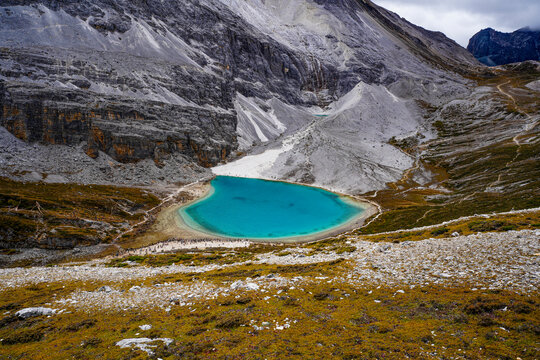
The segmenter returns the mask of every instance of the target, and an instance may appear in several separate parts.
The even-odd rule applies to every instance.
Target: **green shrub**
[[[479,326],[486,327],[497,325],[492,316],[487,315],[483,315],[480,319],[478,323]]]
[[[126,259],[129,261],[133,262],[142,263],[145,259],[145,257],[136,255],[132,256],[130,256]]]
[[[239,327],[246,324],[246,321],[244,317],[240,315],[236,314],[232,315],[226,316],[218,321],[215,327],[221,329],[231,329]]]
[[[73,332],[74,332],[78,331],[82,329],[86,329],[92,327],[98,322],[94,319],[87,319],[80,322],[66,326],[66,330]]]
[[[336,253],[336,254],[340,254],[353,252],[357,250],[358,249],[354,246],[345,246],[343,247],[337,248]]]
[[[443,227],[444,228],[439,228],[432,231],[431,232],[432,235],[437,236],[448,233],[450,230],[449,228]]]
[[[2,344],[5,345],[21,344],[40,341],[43,337],[44,333],[40,330],[21,330],[23,331],[16,332],[9,335],[3,339]]]
[[[102,340],[98,338],[94,337],[82,341],[81,345],[83,348],[90,347],[94,347],[102,343]]]
[[[503,227],[503,226],[510,225],[502,221],[498,221],[494,220],[488,221],[489,220],[484,221],[480,220],[482,221],[475,221],[468,224],[469,229],[474,232],[479,232],[496,231]]]
[[[196,336],[203,333],[207,331],[207,329],[205,328],[199,327],[195,327],[186,332],[186,335],[191,336]]]
[[[506,305],[495,300],[479,297],[478,297],[468,303],[465,307],[465,312],[469,314],[481,314],[490,313],[496,310],[504,308]]]

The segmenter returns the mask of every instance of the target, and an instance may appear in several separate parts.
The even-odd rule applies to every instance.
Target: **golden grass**
[[[134,223],[142,219],[145,211],[159,204],[159,199],[153,194],[143,189],[122,187],[96,185],[25,183],[0,178],[0,233],[15,249],[23,243],[36,246],[50,247],[46,239],[54,239],[51,243],[60,243],[59,239],[78,245],[87,245],[110,242],[120,230],[123,223]]]
[[[314,281],[294,288],[281,288],[281,293],[265,301],[263,293],[248,292],[239,297],[222,297],[215,300],[201,301],[191,307],[174,306],[169,313],[159,309],[136,309],[122,312],[94,310],[90,313],[75,310],[71,313],[23,321],[3,322],[0,328],[1,353],[8,358],[56,359],[67,358],[144,359],[147,355],[139,351],[118,348],[114,344],[121,339],[135,337],[168,337],[176,340],[170,347],[157,347],[155,356],[164,359],[222,359],[231,358],[304,359],[308,358],[369,359],[381,358],[394,359],[412,358],[417,359],[447,358],[453,356],[469,359],[534,358],[537,353],[537,341],[540,331],[539,294],[525,295],[507,291],[470,291],[468,286],[458,287],[426,286],[413,289],[369,286],[365,287],[339,283],[329,284]],[[20,307],[41,304],[49,300],[53,293],[63,296],[78,288],[92,288],[100,284],[64,283],[47,286],[37,285],[0,294],[0,309],[11,308],[11,313]],[[258,331],[249,325],[251,320],[258,326],[270,321],[271,329]],[[143,324],[151,324],[154,328],[143,333],[138,327]],[[275,331],[276,322],[281,325],[289,322],[290,328]],[[4,344],[5,338],[12,344]]]

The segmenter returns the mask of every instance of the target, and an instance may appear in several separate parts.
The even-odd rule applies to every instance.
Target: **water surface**
[[[180,214],[187,225],[197,230],[217,235],[236,238],[271,239],[311,235],[337,227],[359,216],[365,210],[359,205],[346,201],[338,195],[321,189],[293,184],[255,179],[222,176],[218,176],[211,182],[212,192],[205,198],[179,210]]]

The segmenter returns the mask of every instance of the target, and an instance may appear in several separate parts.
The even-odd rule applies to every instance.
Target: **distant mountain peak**
[[[467,49],[481,62],[489,66],[493,66],[530,60],[540,60],[540,31],[531,29],[531,27],[527,26],[510,33],[506,33],[497,31],[491,28],[487,28],[480,31],[470,39]]]

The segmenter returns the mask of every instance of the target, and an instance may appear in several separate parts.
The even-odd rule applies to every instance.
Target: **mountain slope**
[[[216,174],[283,179],[300,182],[314,183],[320,186],[344,192],[366,192],[401,176],[401,173],[413,165],[413,158],[387,143],[391,138],[397,136],[413,136],[423,129],[412,111],[407,106],[408,102],[393,95],[382,85],[374,86],[360,82],[356,87],[336,102],[323,114],[314,118],[310,124],[294,134],[285,138],[279,148],[265,151],[259,155],[253,155],[213,169]],[[269,153],[277,155],[268,157]],[[423,132],[429,132],[424,127]]]
[[[472,56],[442,34],[426,31],[367,1],[249,0],[125,1],[108,0],[65,2],[39,0],[5,1],[0,9],[0,102],[3,109],[0,122],[11,134],[31,144],[24,162],[4,162],[2,175],[22,179],[58,179],[88,183],[113,182],[108,174],[115,173],[114,183],[135,184],[176,181],[192,181],[211,174],[205,169],[235,157],[238,150],[255,154],[282,147],[284,138],[292,146],[290,154],[281,156],[265,175],[287,180],[300,180],[346,191],[363,191],[384,187],[387,181],[397,180],[414,159],[387,144],[390,137],[405,137],[419,131],[430,137],[415,101],[420,100],[438,104],[469,91],[461,74],[470,73],[478,65]],[[50,158],[51,145],[63,145],[64,164]],[[338,113],[342,97],[353,98],[355,110]],[[76,168],[79,158],[87,157],[85,171]],[[8,133],[2,132],[3,143],[15,144]],[[16,157],[17,147],[5,149],[6,156]],[[393,156],[395,160],[387,162],[381,154]],[[347,174],[347,180],[338,180],[338,173]],[[367,91],[365,96],[358,93],[359,87]],[[314,135],[321,143],[308,140]],[[341,161],[327,162],[337,156]]]
[[[190,200],[177,184],[193,183],[220,173],[301,182],[351,194],[369,196],[384,211],[364,231],[372,232],[435,224],[461,216],[537,206],[538,92],[538,63],[529,63],[491,69],[481,66],[472,55],[441,34],[426,31],[367,1],[345,0],[244,1],[224,0],[71,1],[5,0],[0,9],[0,176],[32,183],[20,185],[30,194],[6,192],[0,214],[5,220],[0,228],[0,246],[55,246],[75,232],[84,244],[99,244],[116,239],[137,242],[137,234],[151,225],[155,214],[168,200]],[[110,217],[106,225],[100,213],[92,212],[93,199],[83,198],[65,208],[61,201],[35,195],[33,183],[69,183],[62,185],[39,184],[39,189],[72,189],[70,183],[141,186],[165,199],[161,205],[124,203],[118,194],[104,204],[127,220]],[[86,215],[81,223],[70,207],[76,207]],[[123,194],[126,190],[105,187],[106,192]],[[31,233],[15,231],[22,226],[32,229]],[[2,179],[5,189],[13,186],[10,180]]]

